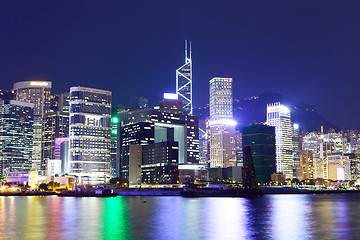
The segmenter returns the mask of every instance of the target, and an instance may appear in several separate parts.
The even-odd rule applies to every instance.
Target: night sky
[[[70,86],[83,86],[111,90],[113,94],[113,104],[129,105],[131,97],[142,96],[149,98],[151,104],[156,104],[164,92],[175,92],[175,70],[184,63],[184,39],[192,40],[194,106],[203,106],[208,103],[208,92],[209,80],[215,76],[234,77],[234,98],[242,98],[260,94],[265,91],[273,91],[314,106],[327,120],[342,128],[360,128],[360,110],[358,93],[360,88],[360,1],[279,1],[157,1],[0,1],[0,89],[11,89],[14,82],[25,80],[52,80],[54,93],[69,91]]]

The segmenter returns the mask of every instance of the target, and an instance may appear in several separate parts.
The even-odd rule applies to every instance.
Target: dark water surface
[[[54,196],[40,197],[0,197],[0,239],[145,239],[273,239],[360,239],[360,194],[324,194],[320,195],[269,195],[255,199],[231,198],[199,198],[189,199],[178,197],[131,197],[101,198],[62,198]]]

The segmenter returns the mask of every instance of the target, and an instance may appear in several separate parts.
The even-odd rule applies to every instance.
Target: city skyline
[[[0,60],[0,77],[3,82],[3,88],[11,89],[12,83],[24,80],[49,80],[53,82],[53,91],[59,93],[66,91],[72,86],[85,86],[110,90],[114,92],[114,104],[127,104],[131,97],[146,96],[153,105],[161,98],[163,92],[175,92],[175,70],[183,63],[184,39],[192,40],[193,80],[193,106],[204,106],[208,101],[207,90],[204,89],[210,79],[217,76],[234,78],[234,98],[242,98],[260,94],[265,91],[274,91],[314,106],[325,119],[342,128],[360,128],[360,124],[357,120],[360,116],[360,111],[352,107],[352,103],[357,103],[356,92],[360,75],[357,69],[360,60],[356,57],[360,51],[358,44],[360,36],[355,30],[360,22],[358,13],[359,3],[354,1],[338,4],[334,1],[305,2],[297,3],[285,1],[273,2],[232,2],[219,7],[212,1],[207,1],[206,5],[199,2],[178,5],[156,0],[152,4],[143,2],[140,8],[138,4],[110,2],[106,4],[96,4],[92,2],[80,3],[35,4],[24,2],[20,5],[9,2],[1,3],[1,28],[4,36],[0,39],[0,49],[2,53]],[[81,15],[74,14],[81,9]]]

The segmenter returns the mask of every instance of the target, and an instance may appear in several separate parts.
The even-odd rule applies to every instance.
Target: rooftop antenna
[[[187,40],[185,40],[185,63],[187,59]]]

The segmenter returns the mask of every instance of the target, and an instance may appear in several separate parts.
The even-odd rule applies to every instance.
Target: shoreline
[[[0,192],[0,196],[50,196],[59,195],[55,192],[14,192],[16,193],[12,192]]]
[[[341,194],[360,193],[360,190],[314,190],[302,189],[286,187],[282,188],[270,187],[260,187],[260,189],[264,195],[285,194]],[[181,196],[180,191],[181,193],[182,189],[165,189],[150,188],[146,189],[115,189],[114,192],[118,196],[177,196]],[[55,192],[15,192],[17,193],[9,192],[1,192],[0,196],[52,196],[56,195],[59,196],[59,194]],[[67,197],[102,197],[100,196],[91,196],[67,195]],[[114,195],[110,197],[115,197]]]

